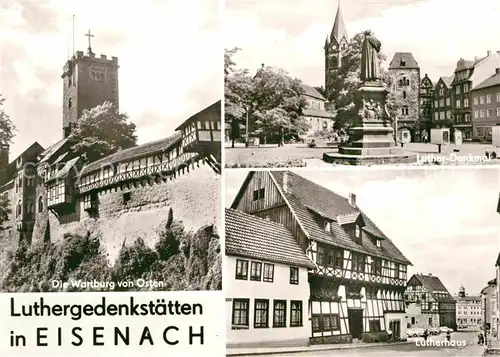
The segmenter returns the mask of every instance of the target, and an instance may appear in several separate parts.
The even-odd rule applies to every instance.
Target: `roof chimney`
[[[356,203],[356,195],[353,193],[349,193],[348,201],[349,205],[355,208],[357,208]]]
[[[496,68],[495,70],[496,74],[500,74],[500,68]]]
[[[285,192],[289,192],[289,172],[284,172],[283,175],[283,179],[282,186],[283,184],[283,189]]]
[[[491,51],[489,49],[487,52],[487,56],[490,56],[491,55]]]

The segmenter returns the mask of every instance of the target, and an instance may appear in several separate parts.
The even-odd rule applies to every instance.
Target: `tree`
[[[5,100],[0,93],[0,145],[7,145],[11,144],[14,137],[17,130],[15,126],[8,115],[4,111],[3,105]]]
[[[230,128],[229,136],[232,141],[232,148],[236,139],[240,137],[239,128],[240,130],[240,124],[245,121],[245,116],[247,115],[247,111],[251,103],[252,83],[252,79],[247,70],[245,69],[237,69],[233,57],[240,49],[235,47],[231,49],[225,49],[224,60],[224,95],[225,99],[224,103],[225,109],[225,122],[229,124]]]
[[[10,202],[9,198],[5,195],[1,194],[3,195],[0,195],[0,225],[7,221],[9,219],[11,212]]]
[[[301,86],[301,81],[296,78],[292,78],[287,72],[281,69],[265,66],[260,69],[253,79],[252,94],[255,122],[255,132],[259,134],[272,135],[278,135],[281,137],[280,141],[283,142],[285,132],[301,135],[307,131],[309,126],[303,117],[303,111],[307,104],[304,91]]]
[[[128,122],[128,116],[125,114],[118,113],[117,109],[110,102],[106,102],[101,105],[95,107],[89,110],[84,110],[74,129],[68,139],[71,146],[71,150],[78,155],[85,155],[88,162],[92,162],[121,150],[136,146],[137,144],[137,137],[135,133],[136,128],[135,124]]]

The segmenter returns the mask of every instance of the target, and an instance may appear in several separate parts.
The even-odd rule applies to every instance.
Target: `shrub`
[[[389,341],[389,336],[387,332],[385,331],[381,331],[379,332],[365,332],[361,334],[361,340],[366,343],[370,343],[387,342]]]

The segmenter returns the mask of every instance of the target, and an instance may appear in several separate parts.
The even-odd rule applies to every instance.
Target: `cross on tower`
[[[89,28],[88,33],[87,33],[84,35],[88,37],[88,53],[90,54],[92,53],[91,44],[91,37],[94,37],[93,33],[92,35]]]

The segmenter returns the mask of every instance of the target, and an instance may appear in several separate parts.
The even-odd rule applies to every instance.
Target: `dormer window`
[[[401,58],[400,65],[403,67],[407,66],[406,65],[406,61],[402,59]]]
[[[381,248],[381,240],[377,239],[376,240],[376,246],[379,248]]]
[[[361,239],[361,230],[359,225],[356,225],[355,230],[355,236],[357,239]]]
[[[331,223],[329,221],[325,221],[324,228],[325,231],[327,232],[331,232]]]
[[[253,201],[257,201],[265,198],[265,188],[261,188],[261,189],[253,191]]]

